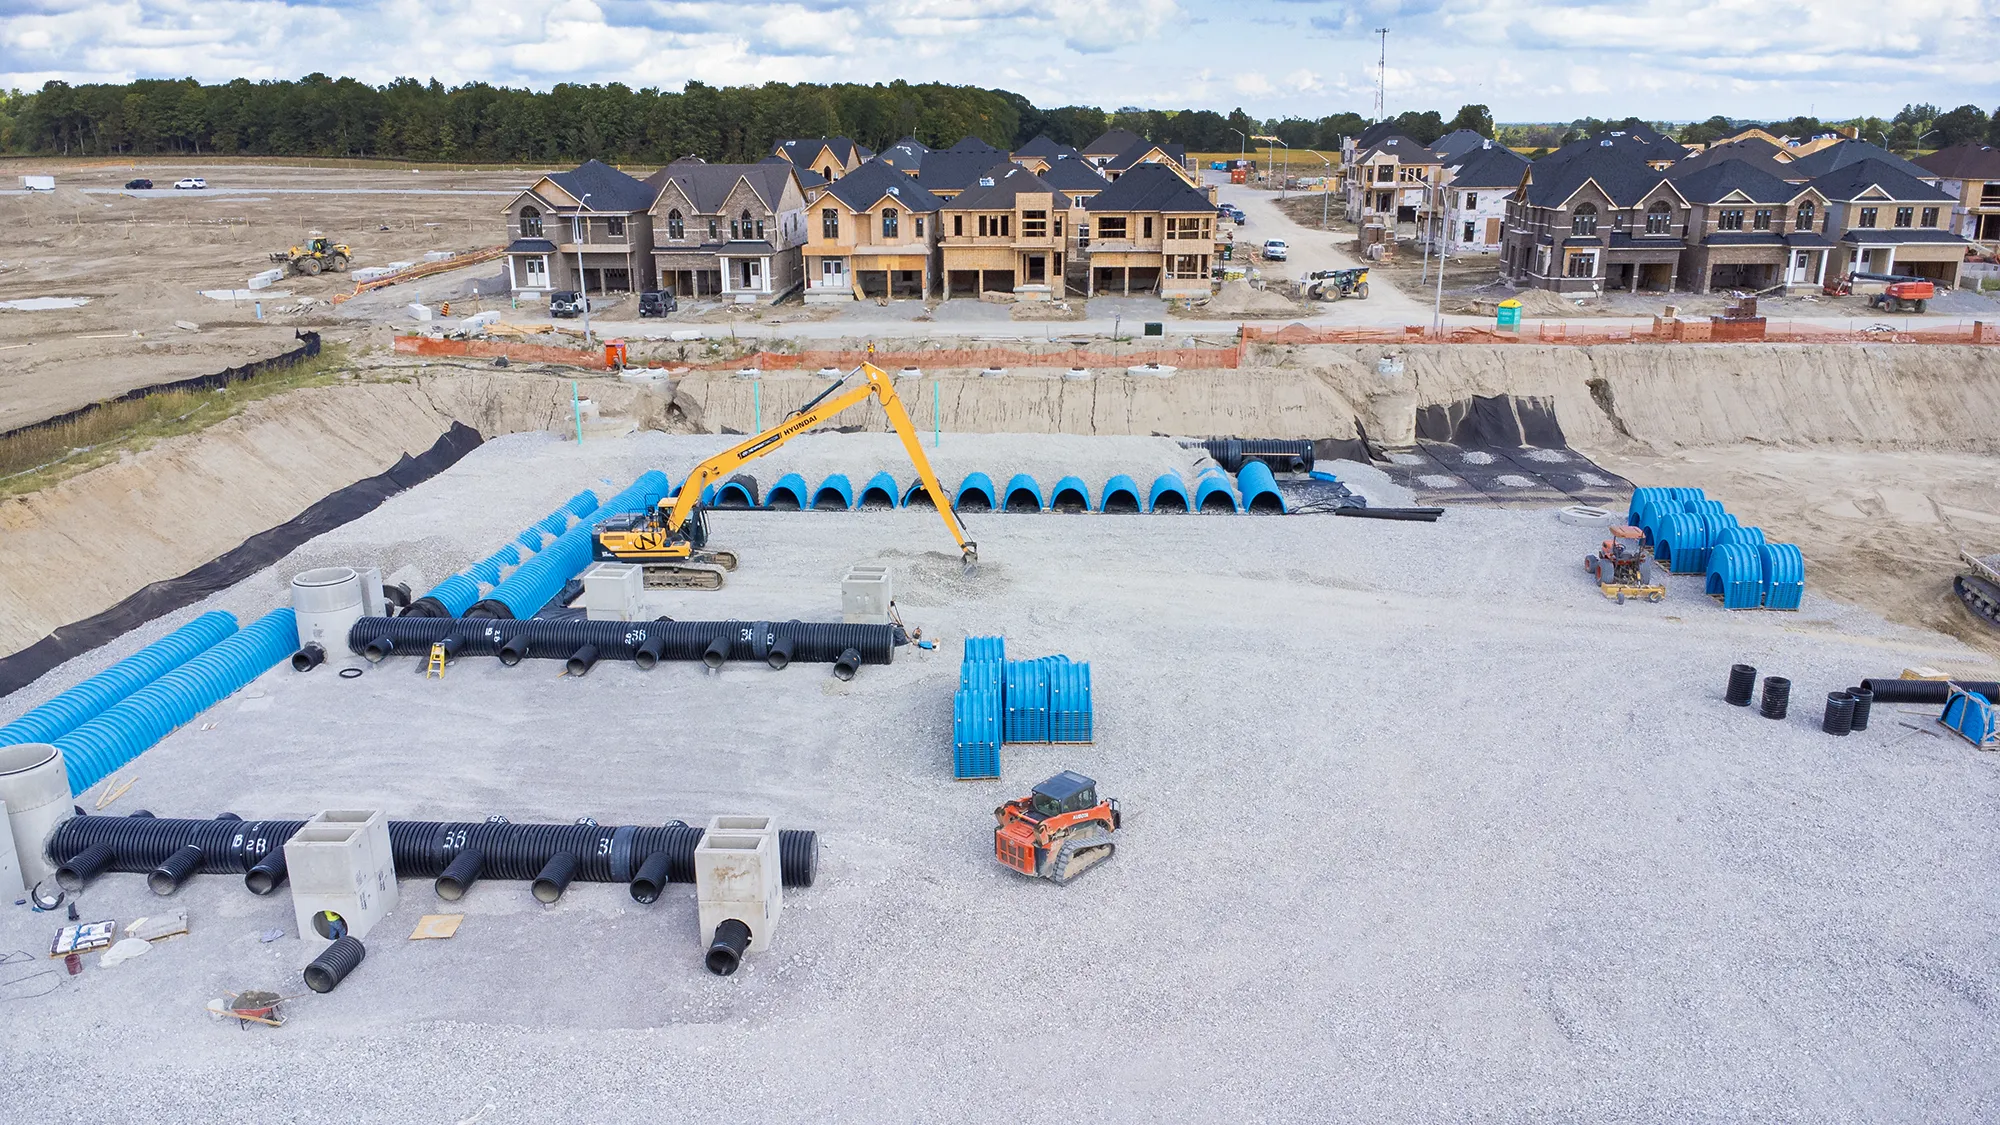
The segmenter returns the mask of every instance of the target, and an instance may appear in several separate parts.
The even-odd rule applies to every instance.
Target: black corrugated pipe
[[[573,652],[566,661],[565,670],[569,676],[584,676],[596,662],[599,656],[598,647],[592,644],[585,644]]]
[[[1247,460],[1262,461],[1275,472],[1306,472],[1311,470],[1315,462],[1314,442],[1306,440],[1214,438],[1203,441],[1203,446],[1212,458],[1226,471],[1236,474]]]
[[[489,598],[477,602],[465,612],[464,618],[472,619],[514,620],[514,613],[505,603]]]
[[[529,658],[568,660],[583,644],[595,645],[600,659],[631,660],[643,664],[642,649],[654,660],[693,661],[718,653],[726,660],[768,660],[773,649],[787,650],[791,661],[830,663],[850,647],[861,655],[863,664],[890,664],[895,646],[905,642],[894,625],[787,622],[680,622],[665,620],[641,622],[566,620],[480,621],[406,617],[390,619],[365,617],[349,631],[349,648],[365,655],[372,642],[379,651],[422,655],[435,643],[454,640],[461,655],[498,655],[504,663]]]
[[[577,864],[577,857],[567,852],[559,852],[550,858],[531,884],[531,892],[536,899],[545,904],[552,904],[558,901],[571,880]]]
[[[105,843],[96,843],[82,849],[71,856],[57,867],[55,875],[59,886],[66,891],[74,893],[84,888],[88,882],[110,867],[116,857],[113,849]]]
[[[438,897],[450,901],[458,901],[478,878],[484,861],[483,851],[477,847],[467,847],[456,855],[435,880],[434,889]]]
[[[1338,507],[1333,513],[1340,516],[1420,522],[1435,522],[1445,511],[1438,507],[1385,508],[1380,507]]]
[[[255,863],[245,875],[245,887],[253,893],[260,896],[268,896],[287,881],[288,874],[284,849],[280,845]]]
[[[668,879],[670,856],[665,850],[653,852],[642,864],[637,874],[632,879],[629,886],[630,895],[637,903],[650,904],[657,900]]]
[[[358,652],[370,661],[378,663],[395,652],[396,646],[394,638],[386,633],[378,633],[365,642]]]
[[[322,646],[316,643],[308,643],[292,655],[291,664],[296,672],[306,672],[324,662],[325,652]]]
[[[726,634],[715,638],[706,648],[702,654],[701,659],[705,666],[711,669],[720,668],[728,659],[732,648],[731,637]]]
[[[435,878],[469,850],[480,851],[479,879],[533,881],[559,852],[576,857],[572,880],[634,884],[649,878],[655,885],[694,882],[693,853],[704,831],[678,822],[657,826],[390,821],[389,830],[393,859],[399,878]],[[66,890],[77,890],[102,871],[148,874],[185,846],[194,845],[202,851],[201,874],[243,874],[259,868],[274,876],[273,889],[282,882],[282,846],[305,822],[297,820],[255,822],[85,815],[69,818],[53,833],[47,849]],[[810,887],[816,875],[817,836],[810,830],[782,830],[779,839],[782,877],[785,887]]]
[[[1874,696],[1872,692],[1862,687],[1851,687],[1847,692],[1856,699],[1851,722],[1851,731],[1863,731],[1867,729]]]
[[[496,654],[502,664],[511,667],[519,664],[529,653],[529,640],[524,634],[509,638],[497,647]]]
[[[365,958],[365,948],[360,940],[350,935],[337,939],[304,970],[304,981],[311,990],[318,993],[330,993]]]
[[[833,671],[835,676],[844,681],[852,680],[857,672],[861,664],[860,654],[855,650],[850,648],[843,651],[834,664]]]
[[[791,662],[793,650],[793,635],[790,631],[776,634],[772,639],[765,654],[765,659],[769,667],[775,670],[782,670]],[[855,651],[851,648],[843,651],[848,652]]]
[[[397,611],[406,610],[411,604],[411,590],[407,583],[384,584],[381,588],[385,604]]]
[[[650,670],[658,664],[663,654],[667,641],[665,634],[650,635],[633,650],[633,663],[642,670]]]
[[[1791,682],[1788,678],[1773,676],[1766,676],[1763,683],[1763,690],[1760,710],[1762,715],[1768,719],[1781,720],[1787,717]]]
[[[1729,675],[1725,695],[1725,701],[1734,706],[1748,707],[1752,699],[1756,682],[1757,674],[1755,667],[1741,663],[1732,665]]]
[[[201,848],[191,843],[178,849],[147,876],[147,885],[155,895],[166,896],[175,893],[187,876],[193,873],[202,866],[204,857]]]
[[[1855,699],[1845,691],[1828,692],[1822,728],[1826,733],[1837,736],[1847,736],[1850,732]]]
[[[712,974],[723,976],[731,975],[736,971],[751,939],[751,933],[747,925],[739,919],[724,919],[718,926],[705,959],[705,965]]]
[[[426,596],[413,601],[397,616],[420,618],[450,618],[452,615],[448,607],[434,597]]]
[[[1870,679],[1861,680],[1861,687],[1873,693],[1873,701],[1888,704],[1936,704],[1941,706],[1948,700],[1950,687],[1955,686],[1980,695],[1993,702],[2000,702],[2000,682],[1885,679]]]

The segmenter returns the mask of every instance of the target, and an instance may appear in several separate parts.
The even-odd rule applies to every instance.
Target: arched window
[[[1670,204],[1665,201],[1655,201],[1648,210],[1646,220],[1646,233],[1650,235],[1666,234],[1671,232],[1672,213]]]
[[[899,228],[899,212],[895,207],[884,208],[882,215],[882,236],[886,239],[891,239],[898,236]]]
[[[1594,205],[1588,202],[1577,205],[1572,217],[1572,234],[1577,235],[1594,235],[1597,229],[1598,213]]]
[[[519,222],[520,238],[543,238],[543,226],[541,214],[538,210],[532,207],[524,207],[520,213]]]
[[[746,209],[740,215],[741,238],[748,239],[753,238],[753,224],[751,213]]]
[[[670,240],[677,241],[683,240],[685,236],[685,228],[683,215],[676,208],[668,213],[668,235]]]
[[[1809,201],[1799,203],[1795,226],[1798,231],[1813,231],[1815,220],[1815,208],[1813,203]]]

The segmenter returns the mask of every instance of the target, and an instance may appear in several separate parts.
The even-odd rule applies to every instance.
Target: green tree
[[[1495,136],[1495,124],[1490,110],[1485,104],[1468,104],[1460,107],[1457,113],[1444,129],[1447,133],[1462,130],[1470,130],[1490,139]]]
[[[1937,135],[1926,142],[1939,148],[1984,140],[1991,124],[1987,114],[1976,105],[1966,104],[1937,116],[1932,125]]]

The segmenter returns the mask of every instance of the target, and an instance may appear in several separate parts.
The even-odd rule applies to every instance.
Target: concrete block
[[[783,908],[778,832],[771,817],[716,817],[695,850],[695,869],[701,942],[706,945],[713,940],[717,926],[732,917],[748,927],[751,935],[748,951],[758,952],[770,947]],[[716,827],[728,823],[756,823],[762,827],[740,829]]]
[[[888,624],[890,607],[893,600],[891,575],[887,566],[855,565],[850,567],[843,579],[841,588],[843,621],[848,624]]]
[[[643,566],[623,563],[601,562],[590,567],[583,574],[584,592],[582,601],[588,620],[608,620],[631,621],[642,617],[641,604],[644,593],[644,575]]]
[[[267,288],[285,277],[285,270],[275,268],[264,271],[249,278],[247,283],[249,288],[254,290]]]
[[[413,303],[407,306],[408,315],[414,320],[421,322],[428,322],[433,320],[434,315],[432,310],[427,306],[420,303]]]
[[[397,905],[398,892],[386,814],[378,810],[326,810],[309,819],[284,846],[297,930],[303,940],[331,941],[343,936],[362,938]]]
[[[10,898],[32,889],[24,881],[17,857],[17,851],[11,831],[0,830],[0,891]],[[6,801],[0,801],[0,829],[4,829],[9,824]]]

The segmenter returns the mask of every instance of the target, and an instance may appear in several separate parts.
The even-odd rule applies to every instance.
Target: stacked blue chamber
[[[1045,661],[1006,661],[1003,685],[1003,741],[1009,743],[1045,743],[1049,741],[1049,711],[1050,689],[1048,665]]]
[[[953,764],[955,779],[996,778],[1000,776],[999,752],[1002,739],[1001,721],[1004,693],[1004,638],[996,637],[965,637],[959,689],[954,697]]]
[[[1704,574],[1707,592],[1729,609],[1798,610],[1802,599],[1804,575],[1803,557],[1794,544],[1767,544],[1761,527],[1743,527],[1721,502],[1708,499],[1701,489],[1648,487],[1635,490],[1626,521],[1642,531],[1660,565],[1677,574]]]
[[[242,628],[54,742],[63,752],[73,793],[82,793],[172,732],[292,654],[298,643],[294,610],[283,607]]]
[[[0,746],[28,743],[51,743],[104,713],[134,693],[179,667],[237,631],[237,621],[230,612],[210,611],[135,653],[34,708],[0,728]]]
[[[582,520],[554,539],[477,602],[482,611],[496,617],[531,618],[590,562],[596,521]],[[669,480],[656,469],[641,475],[634,483],[593,510],[604,517],[649,510],[671,491]]]
[[[449,577],[414,601],[410,615],[461,617],[481,599],[482,590],[500,585],[503,570],[521,565],[523,548],[531,552],[541,551],[546,535],[562,533],[572,517],[580,521],[599,509],[598,497],[587,488],[575,495],[562,506],[524,530],[511,541],[461,573]]]
[[[1073,662],[1064,657],[1051,658],[1050,668],[1049,743],[1089,743],[1094,741],[1093,709],[1091,691],[1091,668],[1088,662]]]

